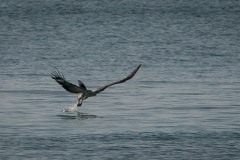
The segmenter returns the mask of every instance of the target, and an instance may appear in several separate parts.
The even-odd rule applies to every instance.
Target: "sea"
[[[0,0],[0,160],[67,160],[71,159],[90,160],[240,160],[240,27],[240,0],[100,0]],[[141,68],[132,79],[124,83],[112,86],[97,95],[84,100],[83,105],[74,112],[63,112],[63,109],[76,105],[78,94],[73,94],[66,91],[50,76],[51,71],[58,69],[68,82],[78,85],[78,80],[82,81],[88,89],[94,90],[102,86],[126,77],[141,63]]]

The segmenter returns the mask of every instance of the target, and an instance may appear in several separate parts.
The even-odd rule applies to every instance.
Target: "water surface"
[[[190,159],[227,159],[232,160],[239,159],[240,139],[239,117],[240,111],[240,73],[239,19],[240,5],[238,1],[178,1],[137,1],[133,0],[113,1],[78,1],[74,0],[66,1],[59,0],[21,1],[1,1],[0,10],[0,106],[0,156],[2,160],[7,159],[15,160],[28,159],[159,159],[173,160]],[[133,79],[123,84],[111,87],[97,96],[86,100],[78,113],[66,113],[61,110],[75,104],[77,96],[67,92],[52,79],[49,74],[53,67],[57,67],[70,82],[77,84],[79,78],[90,89],[94,89],[125,76],[133,70],[139,63],[143,65]]]

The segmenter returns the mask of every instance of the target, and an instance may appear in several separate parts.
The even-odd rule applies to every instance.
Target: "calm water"
[[[2,0],[0,4],[0,115],[0,160],[51,159],[142,159],[183,160],[187,159],[196,160],[224,159],[235,160],[240,158],[240,54],[240,17],[240,2],[235,0],[223,1],[210,1],[185,0],[181,1],[167,0],[160,1],[156,0],[147,1],[141,0],[105,1],[51,0],[26,1],[16,0]],[[140,63],[142,67],[133,79],[123,84],[110,88],[96,97],[87,99],[78,113],[62,113],[62,109],[72,105],[76,102],[77,95],[70,94],[49,77],[49,73],[53,67],[58,67],[70,82],[77,83],[78,79],[82,80],[88,88],[94,89],[125,76],[135,68]]]

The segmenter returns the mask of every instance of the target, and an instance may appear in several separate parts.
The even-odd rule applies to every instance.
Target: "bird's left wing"
[[[123,83],[128,80],[132,78],[134,76],[141,66],[140,64],[135,70],[134,70],[126,77],[125,78],[118,81],[113,82],[104,86],[103,86],[96,90],[94,92],[98,94],[99,93],[103,91],[107,88],[113,85]]]
[[[59,72],[57,68],[51,72],[51,76],[58,84],[62,85],[63,88],[71,93],[85,93],[86,91],[80,87],[69,82],[65,80],[64,75]]]

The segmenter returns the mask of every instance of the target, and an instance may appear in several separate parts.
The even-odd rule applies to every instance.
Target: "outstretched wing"
[[[95,91],[93,92],[98,93],[99,93],[103,91],[107,88],[113,85],[123,83],[128,80],[132,78],[134,76],[141,66],[140,64],[139,66],[126,77],[125,78],[118,81],[116,81],[101,87]]]
[[[51,76],[58,84],[62,85],[63,88],[71,93],[84,93],[85,91],[84,89],[67,81],[65,80],[64,75],[59,72],[57,68],[51,72]]]

